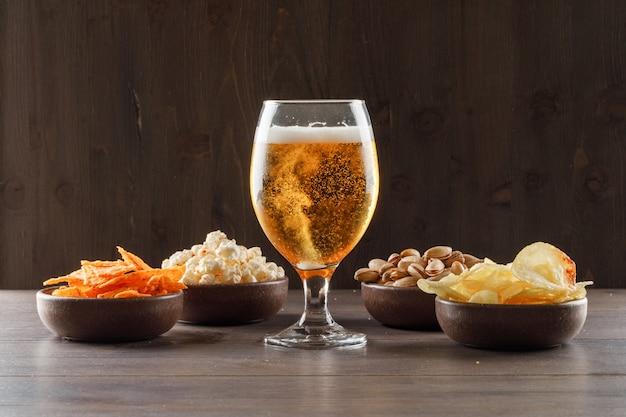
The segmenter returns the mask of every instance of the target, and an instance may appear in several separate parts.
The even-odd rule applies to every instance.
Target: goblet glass
[[[330,281],[338,265],[357,244],[365,232],[373,215],[379,194],[379,176],[377,154],[372,127],[365,103],[361,100],[266,100],[261,110],[254,138],[251,165],[250,188],[252,201],[257,218],[268,239],[293,267],[303,282],[305,301],[303,314],[295,324],[276,334],[270,334],[265,337],[266,344],[316,349],[330,347],[359,346],[366,344],[366,335],[346,329],[334,321],[328,309],[327,301]]]

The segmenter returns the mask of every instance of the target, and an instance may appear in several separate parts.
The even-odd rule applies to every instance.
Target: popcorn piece
[[[216,255],[226,260],[239,261],[240,253],[240,249],[234,241],[225,241],[227,242],[222,242],[219,246],[216,251]]]
[[[235,240],[231,240],[222,232],[218,230],[208,234],[203,243],[194,245],[190,248],[176,252],[162,262],[163,268],[170,268],[176,266],[185,265],[186,270],[180,281],[185,284],[190,285],[199,284],[203,285],[218,284],[232,284],[270,281],[280,279],[286,275],[284,269],[273,262],[267,262],[259,247],[248,248],[237,244]]]

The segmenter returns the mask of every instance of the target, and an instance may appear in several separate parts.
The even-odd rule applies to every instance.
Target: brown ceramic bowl
[[[553,347],[563,344],[577,335],[585,323],[587,312],[587,298],[558,304],[518,305],[487,304],[454,302],[437,297],[435,303],[436,316],[443,332],[456,342],[473,347],[493,349],[535,349]]]
[[[417,287],[396,287],[370,283],[361,283],[361,294],[365,307],[371,316],[378,321],[390,327],[419,330],[420,329],[439,329],[435,313],[435,295],[425,293]]]
[[[154,338],[170,330],[176,323],[183,309],[183,297],[182,292],[159,296],[116,299],[77,298],[54,296],[50,293],[56,288],[48,288],[38,291],[36,297],[38,314],[44,325],[53,333],[65,339],[89,342],[126,342]]]
[[[286,277],[279,280],[253,283],[235,284],[189,285],[187,289],[183,290],[184,306],[180,321],[189,323],[215,325],[230,325],[251,323],[264,320],[269,318],[278,312],[286,300],[288,292],[289,281]]]

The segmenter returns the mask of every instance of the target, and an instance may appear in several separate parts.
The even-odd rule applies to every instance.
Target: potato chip
[[[435,294],[443,298],[454,301],[493,304],[534,304],[559,303],[584,298],[586,294],[586,286],[593,282],[575,282],[576,276],[575,263],[564,253],[552,245],[541,242],[537,242],[522,249],[511,264],[504,265],[498,264],[486,258],[485,262],[477,264],[457,275],[451,274],[438,281],[430,281],[424,278],[418,281],[419,288],[428,293]]]
[[[152,268],[139,257],[118,246],[118,251],[122,257],[122,260],[110,261],[81,261],[81,269],[75,271],[68,275],[46,280],[43,284],[48,285],[68,284],[53,291],[52,295],[81,298],[118,298],[143,297],[161,295],[179,291],[187,287],[179,282],[185,270],[184,265],[170,268]]]
[[[443,298],[455,301],[466,301],[467,297],[465,293],[460,292],[455,289],[455,284],[461,281],[461,276],[450,274],[438,281],[435,281],[423,279],[418,280],[417,284],[420,289],[425,292],[439,295]]]
[[[467,302],[477,303],[490,304],[499,304],[499,297],[498,292],[491,290],[479,290],[472,295]]]
[[[563,252],[551,244],[543,242],[537,242],[523,248],[516,256],[512,264],[512,270],[516,276],[536,287],[557,291],[565,287],[575,289],[576,273],[576,267],[574,262]]]

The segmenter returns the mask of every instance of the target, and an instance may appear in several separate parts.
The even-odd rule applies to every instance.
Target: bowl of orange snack
[[[187,323],[206,325],[235,325],[252,323],[268,319],[278,312],[286,300],[288,293],[289,281],[283,268],[265,258],[259,247],[247,247],[240,245],[220,230],[216,230],[207,234],[203,242],[176,252],[162,262],[162,268],[182,268],[184,272],[180,281],[187,288],[183,291],[184,307],[179,321]]]
[[[38,291],[36,297],[38,314],[44,325],[54,334],[64,339],[88,342],[126,342],[154,338],[170,330],[175,324],[182,313],[183,305],[182,291],[186,286],[179,282],[183,272],[182,268],[152,268],[136,255],[118,247],[122,259],[111,261],[81,261],[81,268],[67,275],[49,279],[43,283],[48,287]]]
[[[576,282],[576,265],[568,255],[553,245],[543,242],[535,242],[523,248],[509,265],[499,264],[488,259],[458,274],[450,274],[438,281],[419,280],[417,285],[425,292],[437,295],[435,306],[437,319],[444,333],[456,342],[472,347],[492,349],[538,349],[558,346],[569,341],[579,334],[586,320],[587,308],[586,287],[593,282]]]

